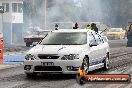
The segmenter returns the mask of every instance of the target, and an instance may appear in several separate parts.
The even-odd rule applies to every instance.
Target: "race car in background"
[[[30,44],[31,46],[33,42],[38,42],[42,40],[50,31],[51,30],[43,30],[39,28],[34,28],[34,30],[29,32],[32,32],[30,33],[24,37],[24,42],[25,42],[27,47],[30,47]]]
[[[97,69],[102,68],[105,70],[108,70],[109,66],[109,44],[98,34],[93,31],[89,31],[85,29],[65,29],[61,29],[59,30],[55,30],[49,33],[48,34],[41,42],[34,47],[30,49],[27,53],[25,57],[24,66],[24,72],[26,73],[27,77],[33,77],[37,75],[37,73],[51,73],[70,74],[76,74],[78,70],[79,66],[81,66],[83,62],[87,72],[92,71]]]
[[[110,28],[107,33],[108,40],[109,39],[124,39],[125,37],[125,30],[124,30],[121,28]]]

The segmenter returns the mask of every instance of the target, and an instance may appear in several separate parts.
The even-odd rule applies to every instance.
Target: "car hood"
[[[83,50],[85,45],[38,45],[30,49],[27,53],[28,54],[77,54]]]

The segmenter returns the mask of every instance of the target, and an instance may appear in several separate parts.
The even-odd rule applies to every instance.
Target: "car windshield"
[[[68,33],[64,33],[60,32],[62,33],[54,32],[49,33],[43,40],[42,40],[40,44],[45,45],[82,45],[87,43],[87,33],[85,32],[76,32]]]
[[[110,32],[120,32],[120,29],[110,29]]]

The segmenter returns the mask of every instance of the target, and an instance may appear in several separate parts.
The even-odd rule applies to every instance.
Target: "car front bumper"
[[[79,66],[81,66],[82,62],[80,59],[76,59],[78,60],[40,60],[28,61],[24,61],[24,72],[27,73],[39,72],[46,73],[55,73],[70,74],[76,74],[78,70]],[[43,62],[51,62],[55,64],[52,66],[45,66],[44,67]],[[26,66],[30,66],[31,68],[27,70],[26,67]]]

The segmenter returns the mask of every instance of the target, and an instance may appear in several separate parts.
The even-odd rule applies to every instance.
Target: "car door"
[[[101,36],[97,34],[96,36],[95,34],[95,38],[98,45],[97,44],[98,48],[98,61],[101,63],[106,55],[106,51],[105,48],[106,50],[103,38],[101,38]]]
[[[89,51],[89,71],[91,71],[98,68],[96,65],[97,65],[98,56],[99,56],[98,50],[98,46],[90,46]],[[93,43],[91,42],[96,42],[94,34],[90,33],[89,34],[89,44]]]

